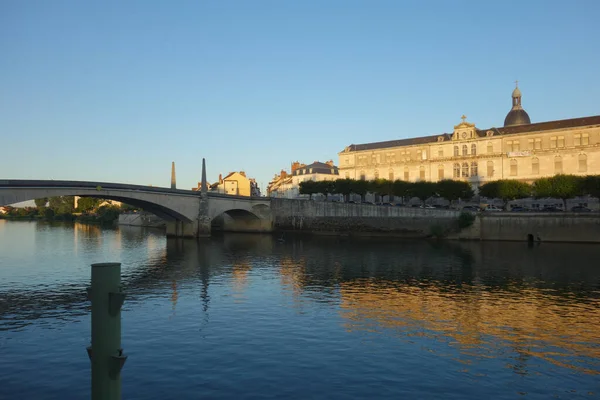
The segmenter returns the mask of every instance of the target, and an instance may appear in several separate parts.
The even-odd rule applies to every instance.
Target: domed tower
[[[512,108],[506,117],[504,123],[504,127],[514,126],[521,125],[526,125],[531,123],[530,119],[526,111],[522,108],[521,101],[521,92],[517,85],[512,94]]]

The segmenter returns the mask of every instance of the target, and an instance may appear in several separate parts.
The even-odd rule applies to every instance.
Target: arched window
[[[389,178],[387,178],[391,181],[394,181],[394,173],[392,169],[389,170],[389,176],[388,174]]]
[[[494,175],[494,165],[493,161],[489,160],[491,161],[487,161],[487,176],[489,177],[493,177]]]
[[[464,156],[468,155],[468,148],[466,144],[462,146],[462,155]]]
[[[587,172],[587,155],[583,154],[580,154],[578,157],[578,171],[581,172]]]
[[[427,179],[425,177],[425,167],[421,165],[419,169],[419,179],[423,181],[423,180]]]
[[[469,177],[469,166],[466,162],[462,164],[462,177]]]
[[[379,171],[376,169],[374,172],[374,179],[379,179]]]
[[[460,164],[456,163],[455,163],[453,167],[453,174],[454,178],[460,178]]]
[[[516,159],[512,159],[510,162],[510,175],[513,176],[517,176],[518,172],[518,166],[517,161]]]
[[[409,175],[409,169],[410,168],[406,167],[404,169],[404,181],[409,181],[410,176]]]
[[[472,162],[471,165],[471,176],[477,176],[478,174],[478,166],[477,162]]]
[[[444,166],[445,165],[441,164],[439,165],[438,166],[438,180],[443,180],[444,178]]]
[[[471,146],[471,153],[472,155],[476,155],[477,153],[477,147],[475,143],[474,142]]]
[[[562,162],[562,157],[560,156],[556,156],[554,160],[555,173],[557,174],[561,174],[563,169]]]
[[[534,175],[538,175],[539,173],[539,160],[537,157],[533,157],[535,158],[532,158],[532,174]]]
[[[364,169],[363,171],[360,171],[360,180],[364,180],[362,181],[366,180],[366,177]]]
[[[493,145],[490,141],[487,145],[487,153],[489,154],[493,153]]]
[[[459,148],[458,146],[454,146],[454,156],[459,156]]]

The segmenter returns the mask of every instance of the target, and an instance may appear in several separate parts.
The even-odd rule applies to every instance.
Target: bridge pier
[[[211,230],[210,221],[207,225],[204,221],[196,220],[191,222],[181,221],[170,221],[166,223],[166,233],[167,237],[189,238],[206,237],[210,236]]]

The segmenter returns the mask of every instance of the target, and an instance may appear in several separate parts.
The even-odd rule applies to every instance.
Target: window
[[[460,178],[460,165],[457,163],[455,163],[453,167],[453,174],[454,178]]]
[[[493,177],[494,173],[494,165],[493,161],[488,161],[487,164],[487,176],[489,177]]]
[[[478,164],[476,162],[472,162],[471,165],[471,176],[477,176],[478,174]]]
[[[538,175],[539,173],[539,160],[537,157],[533,157],[535,158],[532,158],[532,174],[534,175]]]
[[[409,181],[409,171],[408,167],[405,167],[404,172],[404,179],[405,181]]]
[[[395,153],[388,153],[387,156],[387,161],[390,165],[391,164],[395,162]]]
[[[390,181],[394,181],[394,173],[392,169],[391,171],[390,169],[389,174],[388,176]]]
[[[444,178],[444,166],[440,164],[438,167],[438,180],[443,180]]]
[[[487,145],[487,153],[489,154],[493,153],[493,145],[490,141]]]
[[[419,171],[419,176],[420,180],[425,180],[425,168],[424,166],[420,166]]]
[[[506,145],[507,152],[512,152],[513,150],[513,143],[512,141],[508,141],[507,140]]]
[[[468,148],[466,144],[462,146],[462,155],[464,156],[468,155]]]
[[[574,137],[574,146],[581,146],[581,134],[575,134]]]
[[[374,179],[379,179],[379,172],[380,171],[376,170],[374,172]]]
[[[556,156],[554,160],[555,173],[558,174],[562,173],[562,159],[560,156]]]
[[[363,171],[360,171],[360,180],[364,180],[362,181],[366,180],[366,177],[364,169]]]
[[[541,150],[542,148],[542,139],[540,138],[536,138],[535,140],[534,149],[537,150]]]
[[[439,148],[438,151],[438,156],[439,158],[443,158],[444,157],[444,153],[443,148]]]
[[[512,140],[512,150],[510,151],[516,152],[520,151],[520,142],[518,140],[514,140],[513,142]]]
[[[373,154],[371,158],[371,163],[374,165],[378,164],[377,163],[377,156]]]
[[[533,150],[534,148],[534,139],[528,139],[528,148],[529,150]]]
[[[349,173],[350,172],[345,172],[345,179],[349,179],[350,178]]]
[[[581,135],[583,136],[582,137],[581,144],[585,146],[588,145],[589,145],[589,134],[585,133]]]
[[[565,140],[564,136],[559,136],[558,139],[558,143],[557,147],[561,148],[565,147]]]
[[[417,150],[417,160],[422,160],[422,150]]]
[[[459,150],[458,146],[454,146],[454,156],[459,156]]]
[[[513,176],[517,176],[518,172],[518,169],[517,160],[514,159],[510,161],[510,175]]]
[[[471,153],[472,155],[476,155],[477,153],[477,147],[475,143],[474,142],[471,146]]]
[[[462,164],[462,177],[469,177],[469,166],[466,162]]]
[[[350,163],[350,161],[348,157],[346,157],[345,160],[345,165],[349,165]]]
[[[557,146],[557,138],[558,137],[554,136],[550,138],[550,148],[556,148]]]
[[[580,154],[578,157],[578,171],[581,172],[587,172],[587,156],[584,154]]]

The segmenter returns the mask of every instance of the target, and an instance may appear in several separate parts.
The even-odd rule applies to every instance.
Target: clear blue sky
[[[169,186],[171,160],[176,162],[179,188],[192,188],[201,177],[201,158],[206,157],[209,182],[233,170],[244,170],[265,187],[274,174],[294,161],[338,160],[337,153],[350,144],[436,134],[451,131],[463,113],[479,127],[501,126],[511,103],[510,95],[516,79],[523,93],[523,104],[533,122],[600,114],[600,1],[354,1],[350,0],[204,1],[7,1],[0,1],[0,178],[93,180]]]

